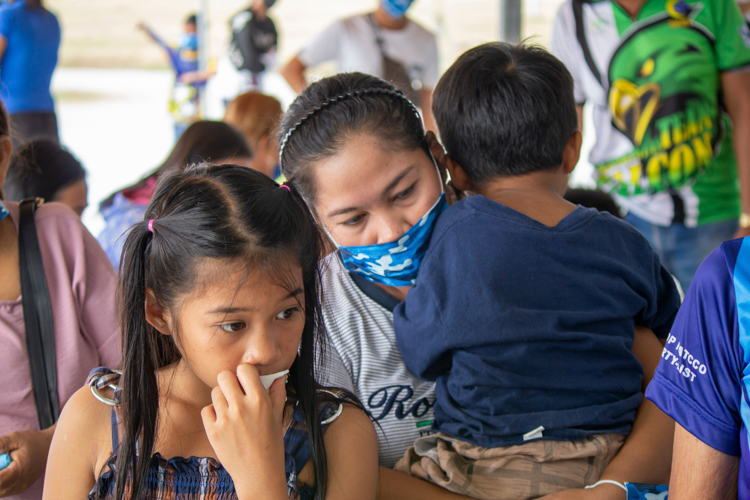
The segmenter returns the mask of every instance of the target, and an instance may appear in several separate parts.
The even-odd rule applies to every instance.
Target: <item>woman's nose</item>
[[[278,361],[281,357],[281,350],[275,336],[269,327],[259,327],[250,337],[243,356],[243,362],[249,363],[259,367],[271,365]]]
[[[410,229],[410,226],[407,222],[400,218],[393,217],[388,219],[383,220],[382,224],[378,233],[378,244],[382,244],[392,242],[398,239]]]

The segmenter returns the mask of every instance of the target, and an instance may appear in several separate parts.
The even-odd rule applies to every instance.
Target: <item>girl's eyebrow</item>
[[[385,195],[393,189],[394,189],[403,178],[415,168],[415,165],[411,165],[406,168],[398,175],[393,179],[383,191],[383,195]],[[333,211],[328,214],[326,218],[330,218],[350,212],[352,212],[360,210],[360,207],[353,206],[355,207],[349,207]]]
[[[252,308],[244,307],[217,307],[219,308],[212,309],[207,312],[207,314],[221,314],[223,315],[236,313],[249,312],[253,310]],[[281,302],[285,301],[291,298],[295,298],[305,293],[302,287],[299,287],[289,293]]]

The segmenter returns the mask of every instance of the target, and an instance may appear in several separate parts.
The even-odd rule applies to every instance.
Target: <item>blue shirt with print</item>
[[[740,457],[738,499],[750,499],[750,446],[747,429],[750,418],[750,397],[747,392],[750,381],[750,237],[725,242],[704,261],[691,285],[669,336],[653,381],[648,388],[646,396],[685,429],[707,445],[725,454]]]

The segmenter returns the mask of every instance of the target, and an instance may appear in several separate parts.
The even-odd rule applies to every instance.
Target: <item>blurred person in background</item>
[[[41,139],[23,145],[12,155],[4,186],[7,200],[19,202],[28,197],[41,197],[47,202],[59,202],[69,207],[80,217],[88,204],[87,195],[86,171],[78,160],[66,149],[53,140]]]
[[[664,264],[686,291],[700,263],[725,240],[750,234],[750,31],[734,0],[707,0],[698,4],[680,0],[617,0],[597,2],[566,0],[557,13],[550,50],[565,63],[574,79],[580,126],[584,102],[592,106],[596,141],[588,159],[594,166],[598,187],[612,194],[626,213],[625,219],[646,236]]]
[[[57,398],[60,410],[72,395],[85,381],[90,370],[102,364],[120,367],[121,355],[115,298],[117,277],[105,254],[75,213],[61,203],[46,203],[35,210],[34,221],[49,298],[57,380]],[[0,454],[10,453],[11,464],[0,472],[0,496],[16,500],[40,500],[48,452],[55,424],[42,430],[33,387],[27,340],[25,316],[29,314],[22,296],[19,239],[20,208],[18,203],[6,200],[0,189],[0,322],[0,364],[4,381],[0,386]],[[8,115],[0,104],[0,185],[5,184],[12,148],[9,135]],[[50,332],[40,325],[40,330]]]
[[[154,42],[166,51],[175,74],[175,81],[169,101],[169,109],[174,121],[174,130],[176,141],[189,125],[199,119],[199,88],[204,85],[207,78],[199,70],[198,52],[197,21],[196,15],[192,14],[185,20],[183,33],[177,46],[170,45],[155,33],[149,26],[142,22],[138,24],[138,28],[145,32]]]
[[[143,220],[143,216],[156,188],[157,181],[161,175],[173,169],[183,169],[190,165],[205,162],[211,162],[217,164],[232,164],[252,168],[253,153],[243,135],[227,123],[216,121],[199,121],[189,126],[182,135],[165,161],[155,170],[139,181],[112,194],[100,204],[99,208],[106,225],[97,238],[113,266],[117,269],[127,233],[133,225]]]
[[[235,14],[230,21],[230,26],[232,34],[229,51],[229,58],[240,77],[240,86],[238,92],[262,89],[262,75],[274,64],[278,41],[278,34],[273,20],[268,16],[267,11],[274,5],[276,0],[254,0],[248,8]]]
[[[252,168],[261,172],[275,180],[281,176],[281,170],[279,166],[278,145],[276,130],[283,115],[282,107],[278,100],[274,97],[257,92],[247,92],[238,96],[227,105],[224,117],[224,121],[239,130],[245,137],[253,153]]]
[[[0,97],[10,116],[14,146],[35,138],[43,137],[58,140],[58,128],[53,99],[50,90],[51,79],[58,60],[58,51],[61,39],[61,30],[57,18],[43,6],[41,0],[17,0],[0,8]]]
[[[431,96],[438,79],[438,55],[435,35],[405,15],[414,0],[380,0],[378,7],[374,12],[357,15],[334,22],[310,42],[282,69],[281,74],[298,94],[306,88],[305,70],[333,60],[339,73],[356,71],[380,77],[397,87],[422,110],[425,128],[435,130],[431,109]]]

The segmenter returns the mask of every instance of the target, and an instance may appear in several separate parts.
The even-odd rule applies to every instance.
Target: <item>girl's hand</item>
[[[283,378],[275,380],[268,393],[262,386],[257,369],[250,364],[240,364],[236,375],[228,371],[221,372],[217,378],[219,385],[212,390],[212,404],[202,409],[201,415],[208,438],[221,463],[232,477],[239,498],[287,499],[282,422],[286,396],[285,382]]]

